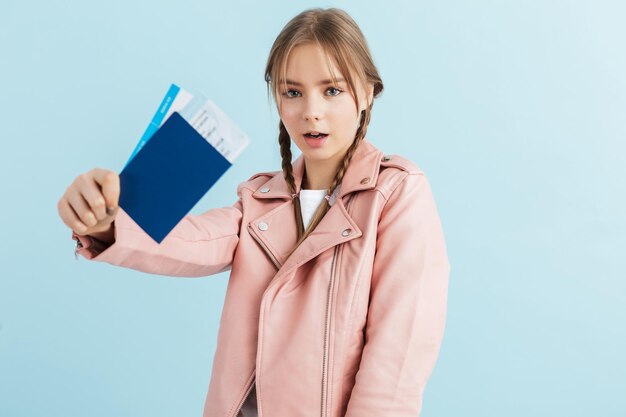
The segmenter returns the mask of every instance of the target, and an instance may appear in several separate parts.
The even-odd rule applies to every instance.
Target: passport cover
[[[120,197],[119,204],[140,227],[159,244],[169,233],[218,180],[232,164],[226,159],[210,144],[177,112],[173,112],[141,149],[127,164],[120,174]]]

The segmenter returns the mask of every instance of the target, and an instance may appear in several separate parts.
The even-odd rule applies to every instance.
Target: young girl
[[[442,228],[428,180],[423,171],[405,157],[385,155],[365,138],[374,99],[384,87],[364,38],[356,23],[341,9],[308,9],[292,19],[282,30],[271,49],[264,75],[280,115],[279,138],[283,170],[257,173],[237,186],[238,199],[232,206],[212,209],[200,215],[187,215],[161,243],[157,244],[118,206],[119,178],[115,172],[96,168],[76,178],[59,201],[59,214],[77,241],[76,252],[87,258],[155,274],[175,276],[205,276],[231,270],[204,411],[204,417],[284,417],[313,416],[330,417],[419,416],[422,404],[422,394],[437,357],[444,329],[449,266]],[[291,140],[302,152],[292,165]]]

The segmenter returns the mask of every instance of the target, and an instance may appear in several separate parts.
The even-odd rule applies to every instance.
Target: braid
[[[279,137],[278,139],[280,147],[280,151],[282,160],[282,168],[284,176],[292,193],[296,193],[295,187],[295,183],[293,175],[291,144],[290,137],[281,119],[279,126]]]
[[[282,161],[282,168],[284,177],[290,189],[292,194],[296,194],[296,188],[293,173],[291,146],[290,137],[281,119],[279,126],[279,142]],[[304,233],[304,229],[299,195],[297,195],[292,199],[293,201],[294,213],[296,221],[298,238]]]

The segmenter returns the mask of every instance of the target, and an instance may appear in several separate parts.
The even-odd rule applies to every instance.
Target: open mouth
[[[308,138],[310,138],[319,139],[324,138],[328,136],[329,135],[325,133],[315,132],[310,132],[303,135]]]

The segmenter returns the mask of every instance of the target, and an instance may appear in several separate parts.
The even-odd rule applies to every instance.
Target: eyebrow
[[[319,82],[318,85],[323,85],[332,84],[333,82],[334,81],[330,79],[326,79]],[[304,85],[300,83],[292,80],[287,79],[286,82],[288,84],[297,86],[301,86]],[[345,79],[341,78],[336,79],[337,83],[345,82]]]

